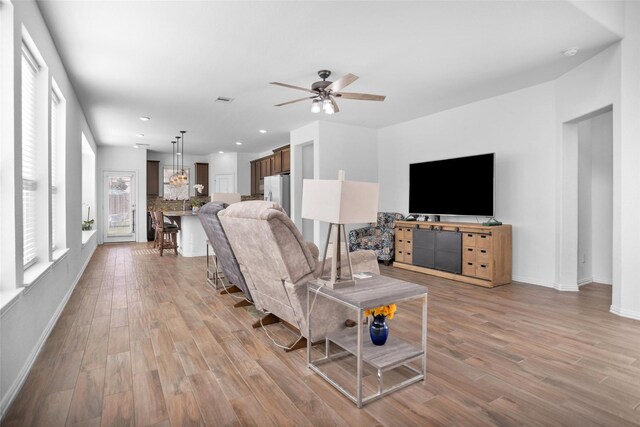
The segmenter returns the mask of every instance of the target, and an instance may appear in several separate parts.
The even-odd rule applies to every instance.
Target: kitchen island
[[[180,230],[177,237],[178,253],[185,257],[189,257],[206,256],[207,240],[206,234],[198,217],[198,213],[193,213],[191,209],[184,211],[166,211],[162,213],[171,220],[175,221]]]

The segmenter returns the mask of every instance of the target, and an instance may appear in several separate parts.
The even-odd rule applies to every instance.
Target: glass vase
[[[389,332],[389,327],[386,321],[386,316],[382,315],[374,316],[373,320],[370,325],[370,336],[373,344],[381,346],[385,344],[387,340]]]

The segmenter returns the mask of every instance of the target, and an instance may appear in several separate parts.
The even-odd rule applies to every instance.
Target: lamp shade
[[[238,193],[213,193],[211,196],[211,201],[214,202],[222,202],[230,205],[231,204],[236,203],[241,201],[241,195]]]
[[[302,210],[301,214],[302,218],[311,219],[337,224],[347,224],[376,222],[377,218],[379,190],[379,184],[375,183],[337,180],[317,180],[303,179]]]

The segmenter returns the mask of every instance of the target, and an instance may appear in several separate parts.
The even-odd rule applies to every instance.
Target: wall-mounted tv
[[[495,183],[494,175],[495,165],[494,153],[410,164],[409,212],[413,214],[444,215],[494,216],[494,205]]]

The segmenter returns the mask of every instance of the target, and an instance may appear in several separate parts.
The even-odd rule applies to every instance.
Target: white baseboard
[[[612,278],[610,277],[604,278],[600,278],[594,277],[592,281],[599,284],[612,285]]]
[[[586,284],[592,283],[594,281],[593,278],[586,278],[584,279],[579,279],[578,282],[578,287],[582,286]]]
[[[57,308],[42,334],[35,347],[27,359],[16,379],[0,402],[0,421],[4,418],[6,411],[17,395],[24,383],[35,361],[67,303],[93,255],[97,247],[94,247],[75,279],[72,285]]]
[[[541,281],[540,280],[529,277],[521,276],[512,276],[512,280],[518,282],[540,286],[551,288],[554,288],[555,285],[553,283]]]
[[[577,284],[561,284],[558,283],[554,284],[554,289],[565,292],[578,292],[579,290],[579,285]]]
[[[610,308],[610,312],[617,315],[628,318],[636,320],[640,320],[640,311],[638,311],[623,309],[613,305],[611,305]]]

